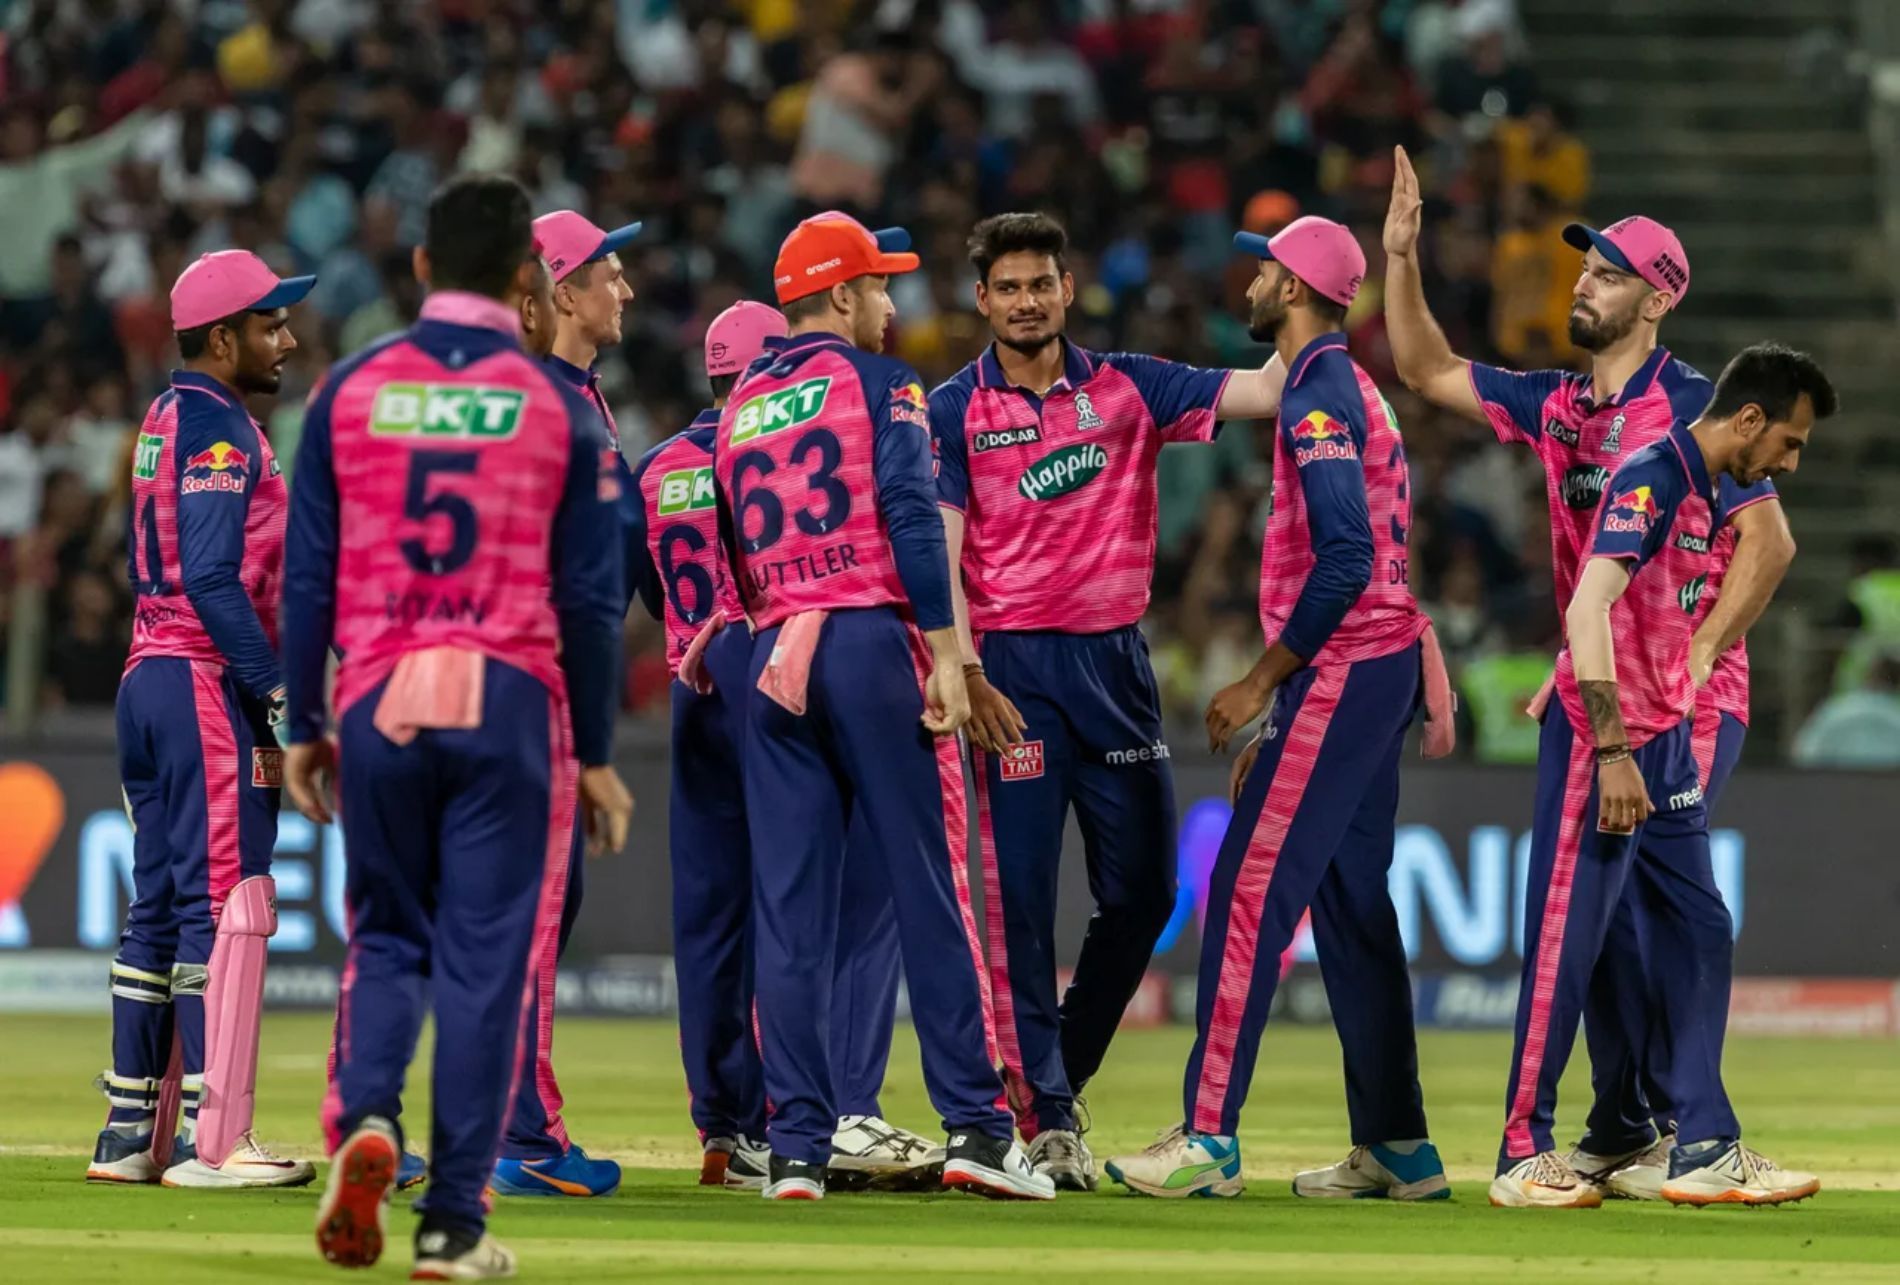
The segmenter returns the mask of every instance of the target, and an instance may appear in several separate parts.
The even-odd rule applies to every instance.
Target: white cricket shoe
[[[767,1181],[770,1156],[769,1146],[763,1141],[737,1135],[709,1137],[703,1145],[702,1166],[699,1182],[704,1185],[751,1190],[760,1189]]]
[[[1426,1141],[1408,1156],[1383,1145],[1355,1146],[1344,1160],[1328,1168],[1299,1172],[1293,1180],[1294,1195],[1307,1198],[1385,1199],[1412,1201],[1450,1198],[1451,1193],[1439,1155],[1433,1145]]]
[[[1539,1153],[1516,1163],[1508,1170],[1495,1178],[1489,1189],[1489,1203],[1495,1207],[1518,1208],[1597,1208],[1603,1203],[1602,1192],[1570,1166],[1560,1154],[1553,1150]]]
[[[249,1130],[240,1136],[222,1164],[214,1167],[197,1158],[195,1147],[181,1142],[175,1149],[171,1165],[163,1172],[162,1185],[172,1188],[225,1189],[304,1186],[314,1180],[315,1170],[310,1162],[279,1157],[262,1146]]]
[[[1028,1160],[1035,1171],[1050,1178],[1058,1190],[1088,1192],[1096,1189],[1097,1179],[1094,1158],[1080,1132],[1073,1130],[1052,1129],[1039,1132],[1027,1149]]]
[[[1613,1198],[1654,1201],[1661,1200],[1661,1187],[1667,1175],[1670,1153],[1676,1142],[1675,1135],[1669,1134],[1661,1137],[1646,1148],[1613,1156],[1598,1155],[1576,1148],[1566,1158],[1580,1175]]]
[[[1783,1169],[1738,1141],[1711,1155],[1706,1161],[1678,1175],[1667,1178],[1660,1187],[1661,1198],[1673,1204],[1699,1206],[1728,1203],[1751,1205],[1771,1205],[1803,1200],[1819,1192],[1820,1180],[1813,1174]],[[1681,1161],[1672,1161],[1672,1171]],[[1694,1148],[1677,1150],[1679,1155]]]
[[[514,1253],[484,1232],[480,1237],[433,1228],[418,1232],[416,1240],[416,1259],[410,1280],[441,1281],[479,1280],[514,1278],[517,1274],[517,1260]]]
[[[827,1178],[839,1186],[907,1187],[935,1179],[945,1160],[945,1149],[928,1138],[893,1125],[878,1116],[852,1115],[840,1117],[832,1142],[832,1153],[827,1165]]]
[[[138,1135],[128,1135],[108,1125],[99,1135],[86,1175],[86,1181],[131,1184],[150,1184],[160,1182],[162,1170],[151,1154],[154,1133],[150,1130]]]
[[[1189,1133],[1183,1124],[1165,1131],[1140,1154],[1109,1159],[1103,1167],[1111,1179],[1138,1193],[1162,1198],[1205,1197],[1225,1198],[1239,1196],[1244,1189],[1238,1141],[1236,1137]]]

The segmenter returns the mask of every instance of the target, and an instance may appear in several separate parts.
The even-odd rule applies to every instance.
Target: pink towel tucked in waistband
[[[804,715],[807,707],[807,688],[815,648],[828,612],[822,608],[797,613],[784,622],[757,684],[758,689],[779,705],[795,715]]]
[[[1544,682],[1527,707],[1526,712],[1533,720],[1541,721],[1554,692],[1554,669]]]
[[[717,609],[690,643],[678,669],[678,679],[701,696],[709,694],[715,689],[712,677],[704,667],[703,656],[713,637],[728,625],[728,617],[724,609]]]
[[[375,710],[372,723],[380,733],[397,745],[408,745],[422,729],[472,729],[480,726],[482,719],[485,658],[481,653],[442,646],[406,653],[398,659]]]
[[[1443,758],[1451,754],[1455,747],[1455,720],[1456,697],[1452,691],[1442,650],[1434,629],[1428,624],[1421,638],[1424,697],[1427,720],[1422,732],[1421,753],[1427,759]]]

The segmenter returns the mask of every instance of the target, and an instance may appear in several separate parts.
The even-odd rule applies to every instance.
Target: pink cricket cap
[[[609,232],[604,231],[578,212],[563,209],[534,219],[533,229],[536,248],[547,263],[554,281],[560,282],[575,269],[619,251],[640,232],[643,223],[635,222]]]
[[[1342,224],[1310,214],[1293,221],[1271,238],[1250,232],[1238,232],[1234,238],[1235,249],[1255,257],[1281,262],[1290,272],[1325,297],[1346,306],[1356,297],[1366,272],[1366,259],[1354,235]]]
[[[1620,269],[1638,276],[1657,290],[1672,293],[1671,310],[1678,306],[1686,295],[1690,281],[1689,261],[1679,239],[1671,229],[1645,216],[1631,216],[1618,221],[1599,231],[1580,223],[1571,223],[1564,228],[1562,235],[1566,243],[1580,250],[1594,248],[1607,260]]]
[[[173,330],[180,332],[192,330],[244,311],[270,311],[297,303],[305,297],[316,282],[314,275],[280,279],[259,256],[245,250],[227,250],[202,255],[182,272],[169,293]]]
[[[757,301],[743,300],[726,309],[714,319],[708,328],[704,339],[705,371],[710,376],[733,374],[743,371],[764,350],[764,341],[770,338],[784,338],[788,333],[788,325],[783,315],[776,309]]]

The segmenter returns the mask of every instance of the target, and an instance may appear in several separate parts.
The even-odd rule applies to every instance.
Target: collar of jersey
[[[495,299],[464,291],[442,290],[430,293],[424,300],[419,313],[420,320],[499,331],[513,338],[519,338],[519,317],[515,310]]]
[[[1287,388],[1296,387],[1313,359],[1326,349],[1337,348],[1345,352],[1348,348],[1347,335],[1342,331],[1331,331],[1316,337],[1299,351],[1288,368]]]
[[[226,385],[215,377],[184,369],[175,369],[170,372],[169,383],[173,389],[189,389],[210,394],[229,406],[235,407],[239,404],[237,395]]]
[[[1670,430],[1668,438],[1683,466],[1694,492],[1713,504],[1713,487],[1701,449],[1687,425],[1677,421]]]
[[[1035,395],[1042,395],[1064,389],[1078,388],[1089,380],[1095,372],[1094,363],[1086,352],[1069,341],[1066,336],[1059,336],[1058,341],[1063,347],[1063,375],[1058,381],[1042,394],[1014,383],[1005,374],[996,355],[994,342],[983,351],[977,362],[976,381],[979,387],[988,388],[1011,389]]]
[[[688,426],[687,431],[716,427],[721,420],[721,410],[709,407],[698,413]]]
[[[593,370],[580,367],[554,354],[550,353],[546,360],[547,366],[564,379],[578,389],[586,389],[594,377]]]
[[[1595,400],[1594,377],[1586,382],[1577,400],[1586,408],[1593,410],[1601,407],[1622,405],[1646,392],[1655,380],[1663,364],[1669,357],[1668,351],[1659,344],[1621,389],[1601,402]]]

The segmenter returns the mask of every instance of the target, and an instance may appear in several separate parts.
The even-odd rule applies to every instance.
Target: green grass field
[[[1595,1212],[1494,1211],[1484,1201],[1496,1141],[1508,1036],[1428,1033],[1420,1051],[1433,1134],[1453,1172],[1455,1200],[1421,1207],[1296,1202],[1286,1184],[1294,1169],[1334,1162],[1346,1149],[1337,1046],[1330,1030],[1284,1026],[1270,1030],[1243,1129],[1250,1191],[1238,1202],[1144,1200],[1110,1189],[1045,1205],[998,1205],[959,1195],[837,1195],[820,1205],[770,1205],[754,1196],[695,1187],[697,1164],[672,1026],[659,1022],[564,1020],[555,1051],[576,1139],[629,1165],[624,1189],[607,1201],[503,1201],[492,1226],[522,1256],[524,1280],[605,1282],[700,1279],[744,1273],[756,1279],[1129,1280],[1188,1270],[1223,1280],[1339,1278],[1458,1282],[1509,1277],[1748,1281],[1805,1277],[1842,1281],[1900,1280],[1900,1054],[1887,1042],[1734,1039],[1728,1057],[1730,1087],[1754,1144],[1783,1162],[1819,1171],[1827,1186],[1815,1201],[1780,1210],[1688,1210],[1615,1203]],[[103,1019],[0,1017],[10,1112],[0,1135],[0,1283],[344,1280],[316,1258],[310,1233],[317,1188],[285,1193],[217,1193],[88,1187],[79,1180],[104,1107],[88,1083],[106,1061],[108,1033]],[[1125,1033],[1090,1093],[1097,1156],[1136,1149],[1179,1116],[1180,1070],[1191,1035],[1179,1028]],[[278,1150],[314,1157],[328,1024],[317,1017],[278,1015],[266,1021],[258,1133]],[[908,1027],[901,1028],[884,1108],[897,1123],[932,1129]],[[365,1279],[406,1277],[410,1224],[398,1209],[386,1260]],[[1580,1054],[1565,1085],[1562,1138],[1573,1139],[1588,1101]],[[428,1086],[419,1078],[409,1108],[414,1124],[426,1120]]]

